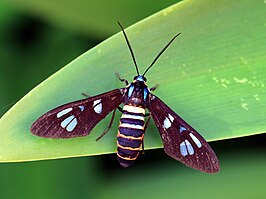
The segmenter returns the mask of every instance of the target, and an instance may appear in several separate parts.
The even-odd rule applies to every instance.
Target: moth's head
[[[144,72],[143,75],[140,75],[137,63],[132,49],[126,34],[122,25],[118,22],[119,25],[125,38],[127,44],[131,54],[136,70],[137,74],[138,75],[134,77],[134,79],[133,83],[144,83],[146,86],[146,81],[148,80],[144,77],[145,75],[149,70],[155,63],[162,54],[170,45],[175,39],[175,38],[181,34],[181,33],[176,34],[159,53],[152,62],[147,68]]]
[[[143,82],[145,83],[147,80],[143,75],[139,75],[134,77],[134,81]]]

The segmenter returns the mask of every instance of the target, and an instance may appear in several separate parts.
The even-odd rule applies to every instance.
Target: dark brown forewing
[[[50,138],[69,138],[74,137],[85,136],[89,134],[96,124],[104,118],[113,110],[119,106],[123,101],[123,97],[124,93],[123,89],[117,89],[92,97],[86,99],[80,100],[63,105],[56,108],[46,113],[34,122],[31,128],[32,133],[38,136]]]
[[[165,151],[168,155],[190,167],[204,172],[213,173],[218,172],[220,168],[218,160],[214,152],[210,146],[202,136],[194,129],[181,118],[157,97],[151,94],[150,95],[150,100],[148,108],[161,135],[163,142]]]

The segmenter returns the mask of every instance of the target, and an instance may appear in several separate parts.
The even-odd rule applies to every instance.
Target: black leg
[[[81,93],[82,95],[83,96],[87,98],[91,97],[89,95],[85,93]]]
[[[121,112],[123,113],[123,109],[119,106],[116,108]]]
[[[150,113],[147,113],[143,116],[145,117],[150,116]]]
[[[150,88],[150,91],[153,91],[158,88],[159,84],[156,84],[154,87]]]
[[[127,80],[120,77],[119,73],[117,71],[116,75],[121,82],[125,82],[127,86],[129,84]]]
[[[151,117],[149,113],[149,115],[147,121],[144,127],[144,136],[149,123]],[[142,141],[142,152],[144,155],[144,141]]]
[[[108,132],[112,125],[114,120],[116,110],[116,108],[113,112],[110,122],[107,128],[96,140],[97,142],[99,140]]]

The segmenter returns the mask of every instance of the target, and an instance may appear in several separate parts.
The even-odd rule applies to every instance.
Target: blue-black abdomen
[[[125,105],[123,109],[123,114],[120,120],[120,123],[117,138],[117,154],[119,162],[123,167],[127,167],[131,165],[136,159],[137,158],[142,147],[144,132],[144,119],[145,109],[141,107],[138,107],[129,105]]]

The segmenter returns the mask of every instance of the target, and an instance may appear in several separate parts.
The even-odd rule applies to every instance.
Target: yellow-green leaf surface
[[[254,1],[244,0],[236,1],[224,0],[218,1],[204,0],[200,1],[192,0],[187,0],[170,7],[130,27],[126,31],[134,49],[142,73],[163,46],[177,33],[181,32],[180,36],[163,55],[147,75],[149,87],[159,83],[159,88],[154,92],[160,98],[204,136],[208,141],[225,139],[262,133],[266,130],[265,100],[266,30],[265,22],[266,14],[266,6],[264,1]],[[4,162],[13,161],[22,161],[91,155],[115,152],[116,148],[116,137],[119,115],[118,113],[113,126],[107,135],[97,142],[95,140],[105,129],[109,122],[109,117],[98,124],[89,136],[80,138],[55,140],[42,138],[32,135],[29,130],[31,125],[39,116],[53,108],[68,102],[82,98],[81,93],[83,92],[94,95],[125,86],[115,77],[115,72],[119,71],[122,77],[131,80],[136,73],[133,66],[131,58],[122,34],[120,32],[79,57],[32,90],[3,116],[0,121],[0,160]],[[145,149],[161,147],[161,141],[155,125],[151,123],[145,137]],[[119,26],[114,22],[113,26]]]

